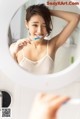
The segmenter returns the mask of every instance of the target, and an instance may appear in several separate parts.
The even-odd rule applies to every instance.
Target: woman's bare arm
[[[49,11],[51,12],[51,16],[55,16],[63,19],[67,21],[67,24],[63,29],[56,37],[51,39],[50,44],[52,48],[53,46],[52,45],[55,40],[56,48],[56,49],[62,45],[64,44],[64,43],[68,38],[74,30],[78,24],[80,17],[80,15],[76,13],[69,12],[65,11],[53,10]]]
[[[16,43],[14,43],[10,45],[10,51],[11,55],[16,62],[17,60],[16,53],[17,55],[16,46],[15,48]]]

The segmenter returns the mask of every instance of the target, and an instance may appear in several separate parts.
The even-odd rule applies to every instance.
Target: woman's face
[[[32,16],[30,20],[29,20],[27,24],[27,28],[29,29],[29,32],[31,36],[31,38],[34,38],[40,35],[41,36],[43,36],[43,39],[47,34],[46,25],[44,19],[39,15],[35,15],[33,16]]]

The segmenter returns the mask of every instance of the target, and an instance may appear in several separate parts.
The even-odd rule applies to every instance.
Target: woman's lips
[[[41,34],[35,34],[36,37],[40,36],[44,36]]]

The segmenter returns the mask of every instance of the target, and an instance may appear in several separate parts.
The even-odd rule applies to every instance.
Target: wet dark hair
[[[44,20],[46,25],[46,29],[48,33],[48,36],[52,30],[52,24],[50,12],[48,8],[43,4],[36,4],[38,5],[33,5],[27,8],[26,11],[26,17],[27,23],[33,15],[38,15],[42,16]]]

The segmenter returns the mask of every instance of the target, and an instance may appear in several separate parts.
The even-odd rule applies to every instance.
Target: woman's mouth
[[[42,38],[44,36],[41,35],[39,35],[35,37],[34,40],[38,40]]]

